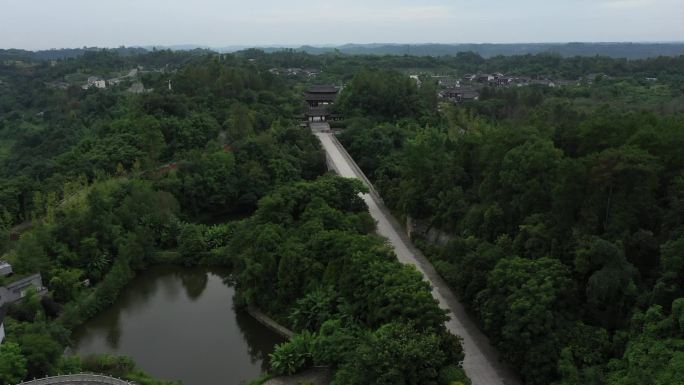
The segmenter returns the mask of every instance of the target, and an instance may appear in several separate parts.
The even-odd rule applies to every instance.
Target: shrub
[[[291,375],[312,365],[312,347],[313,335],[306,331],[292,337],[290,341],[276,346],[274,353],[270,355],[272,368],[276,374],[283,375]]]

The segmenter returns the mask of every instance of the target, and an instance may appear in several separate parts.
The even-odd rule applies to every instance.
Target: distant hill
[[[509,44],[348,44],[336,46],[265,46],[255,47],[266,52],[273,52],[289,49],[317,55],[337,52],[350,55],[395,55],[440,56],[456,55],[461,52],[474,52],[485,58],[502,55],[507,56],[546,53],[557,54],[565,57],[582,56],[606,56],[614,58],[640,59],[661,56],[675,56],[684,55],[684,41],[675,43],[531,43]],[[89,51],[97,51],[103,48],[85,47],[75,48],[30,51],[15,49],[0,50],[0,60],[13,60],[30,59],[37,60],[52,60],[77,57]],[[108,48],[124,56],[146,53],[154,49],[168,49],[176,51],[203,50],[211,50],[219,52],[234,52],[250,48],[247,44],[221,47],[212,47],[189,44],[182,45]]]
[[[461,52],[474,52],[485,58],[502,55],[507,56],[546,53],[554,53],[565,57],[578,56],[594,56],[598,55],[619,58],[637,59],[660,56],[673,56],[684,55],[684,43],[530,43],[528,44],[419,44],[415,45],[399,44],[350,44],[334,47],[325,47],[303,46],[296,49],[313,54],[320,54],[338,51],[344,54],[396,55],[437,56],[455,55]],[[283,48],[271,48],[266,51],[279,50]]]
[[[102,50],[102,48],[92,47],[86,47],[82,48],[68,48],[32,51],[17,49],[0,49],[0,60],[55,60],[79,57],[83,55],[85,52],[98,51]],[[117,48],[106,49],[109,51],[116,52],[120,55],[127,56],[148,53],[147,49],[136,47],[121,47]]]

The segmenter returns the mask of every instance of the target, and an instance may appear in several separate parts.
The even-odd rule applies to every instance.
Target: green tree
[[[290,317],[294,330],[306,330],[315,331],[319,329],[325,321],[332,319],[336,311],[337,299],[333,287],[328,286],[324,288],[319,288],[309,292],[300,299],[297,300],[292,310]]]
[[[296,373],[301,370],[306,368],[312,364],[312,347],[313,335],[306,331],[295,335],[287,342],[276,346],[274,351],[270,356],[271,367],[277,374],[286,375],[291,375]]]
[[[559,356],[558,346],[562,344],[563,328],[572,317],[571,303],[576,294],[569,270],[557,260],[549,258],[533,260],[514,257],[500,260],[490,274],[488,279],[487,288],[478,295],[478,311],[484,322],[485,330],[491,335],[506,359],[518,367],[526,380],[532,384],[545,384],[551,382],[556,376],[556,366]]]
[[[56,269],[51,273],[52,277],[50,280],[48,285],[53,294],[55,300],[61,302],[67,302],[74,299],[82,286],[81,280],[83,273],[82,271],[74,269]]]
[[[156,166],[159,159],[164,150],[166,144],[162,132],[158,127],[151,126],[144,129],[143,132],[141,146],[146,156],[145,161],[145,168],[151,168]]]
[[[48,256],[42,241],[47,235],[47,229],[43,228],[26,234],[16,248],[16,262],[13,268],[19,273],[34,273],[38,272],[45,273],[49,270],[52,264]]]
[[[593,238],[587,246],[578,249],[575,264],[575,270],[586,279],[586,292],[588,308],[591,317],[606,328],[613,329],[622,321],[630,310],[637,293],[637,288],[633,278],[635,274],[635,268],[625,260],[624,253],[618,247],[605,240]]]
[[[277,282],[277,294],[279,302],[285,304],[290,304],[294,302],[303,295],[309,280],[308,274],[310,270],[311,261],[308,261],[303,255],[303,250],[298,246],[291,244],[287,244],[280,251],[281,255],[278,267]]]
[[[681,283],[684,276],[684,235],[667,242],[661,246],[661,255],[660,260],[661,270],[661,274],[654,287],[653,294],[655,303],[665,306],[675,299],[684,295],[684,284]]]
[[[22,355],[21,348],[16,343],[10,342],[4,342],[0,347],[0,383],[4,385],[10,385],[19,383],[24,380],[27,374],[27,359]]]
[[[407,76],[398,72],[389,70],[377,70],[364,69],[355,75],[351,82],[343,91],[340,97],[339,105],[348,117],[356,114],[391,119],[415,116],[418,111],[418,90],[415,82]]]
[[[252,111],[245,105],[240,103],[236,103],[231,106],[229,118],[227,124],[230,137],[236,140],[243,139],[254,134],[254,117]]]
[[[202,226],[191,224],[185,224],[181,229],[178,240],[178,250],[183,260],[186,265],[194,265],[204,256],[207,251],[207,246],[205,241]]]
[[[411,327],[400,323],[390,323],[381,327],[374,332],[360,339],[360,343],[355,352],[355,357],[340,367],[333,380],[332,384],[347,384],[351,385],[370,384],[381,385],[412,384],[419,385],[439,384],[440,369],[445,365],[448,355],[441,349],[438,335],[433,333],[420,333]]]
[[[12,216],[8,210],[4,208],[0,208],[0,252],[4,251],[5,247],[9,244],[10,231],[13,222],[12,220]]]
[[[551,196],[556,181],[559,164],[562,158],[562,152],[554,147],[551,141],[536,140],[527,142],[510,150],[503,159],[500,174],[503,191],[502,201],[510,202],[510,206],[522,213],[535,213],[548,211],[550,207]]]
[[[641,149],[629,146],[625,146],[618,148],[612,148],[591,156],[587,160],[589,167],[589,187],[592,192],[583,212],[589,223],[595,224],[598,230],[611,235],[622,235],[626,232],[631,233],[653,222],[655,213],[652,209],[656,204],[656,190],[658,186],[658,174],[662,167],[656,158]]]
[[[47,374],[51,374],[63,350],[62,346],[56,341],[46,331],[30,331],[21,335],[18,341],[20,347],[23,355],[26,359],[28,371],[26,375],[30,378],[35,377],[41,377]]]

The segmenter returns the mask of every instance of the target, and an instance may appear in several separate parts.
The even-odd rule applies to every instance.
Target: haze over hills
[[[506,56],[545,53],[554,53],[565,57],[576,56],[593,56],[597,55],[613,57],[634,59],[661,56],[675,56],[684,54],[684,43],[612,43],[537,43],[503,44],[490,43],[480,44],[420,44],[416,45],[398,44],[348,44],[336,47],[304,46],[298,49],[314,54],[319,54],[338,50],[345,54],[397,55],[438,56],[455,55],[460,52],[474,52],[486,58],[501,55]]]
[[[684,42],[606,42],[586,43],[526,43],[504,44],[494,43],[472,44],[411,44],[389,43],[330,45],[307,45],[299,46],[275,45],[259,46],[237,45],[218,47],[190,44],[162,46],[141,46],[112,48],[120,54],[126,55],[143,53],[155,49],[188,50],[200,49],[226,53],[252,48],[257,48],[269,53],[285,49],[292,49],[314,54],[338,53],[352,55],[395,55],[440,56],[456,55],[461,52],[474,52],[485,58],[502,55],[506,56],[547,53],[560,55],[564,57],[581,56],[606,56],[614,58],[640,59],[661,56],[673,56],[684,55]],[[41,60],[50,60],[81,56],[84,52],[102,49],[95,47],[85,47],[81,48],[72,48],[31,51],[16,49],[0,50],[0,58],[9,59],[31,58]]]

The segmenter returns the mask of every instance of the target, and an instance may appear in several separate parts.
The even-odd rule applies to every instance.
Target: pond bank
[[[273,350],[274,345],[286,341],[283,337],[267,328],[246,312],[233,306],[234,288],[226,283],[230,270],[215,268],[168,266],[158,265],[138,274],[124,289],[111,306],[76,329],[73,335],[74,340],[73,353],[83,355],[103,353],[131,356],[142,370],[157,378],[176,379],[182,380],[185,385],[236,385],[254,378],[265,372],[268,367],[268,356]]]
[[[271,330],[280,335],[286,338],[291,338],[294,334],[294,332],[283,326],[274,320],[257,308],[250,305],[247,309],[248,313],[259,322]]]

